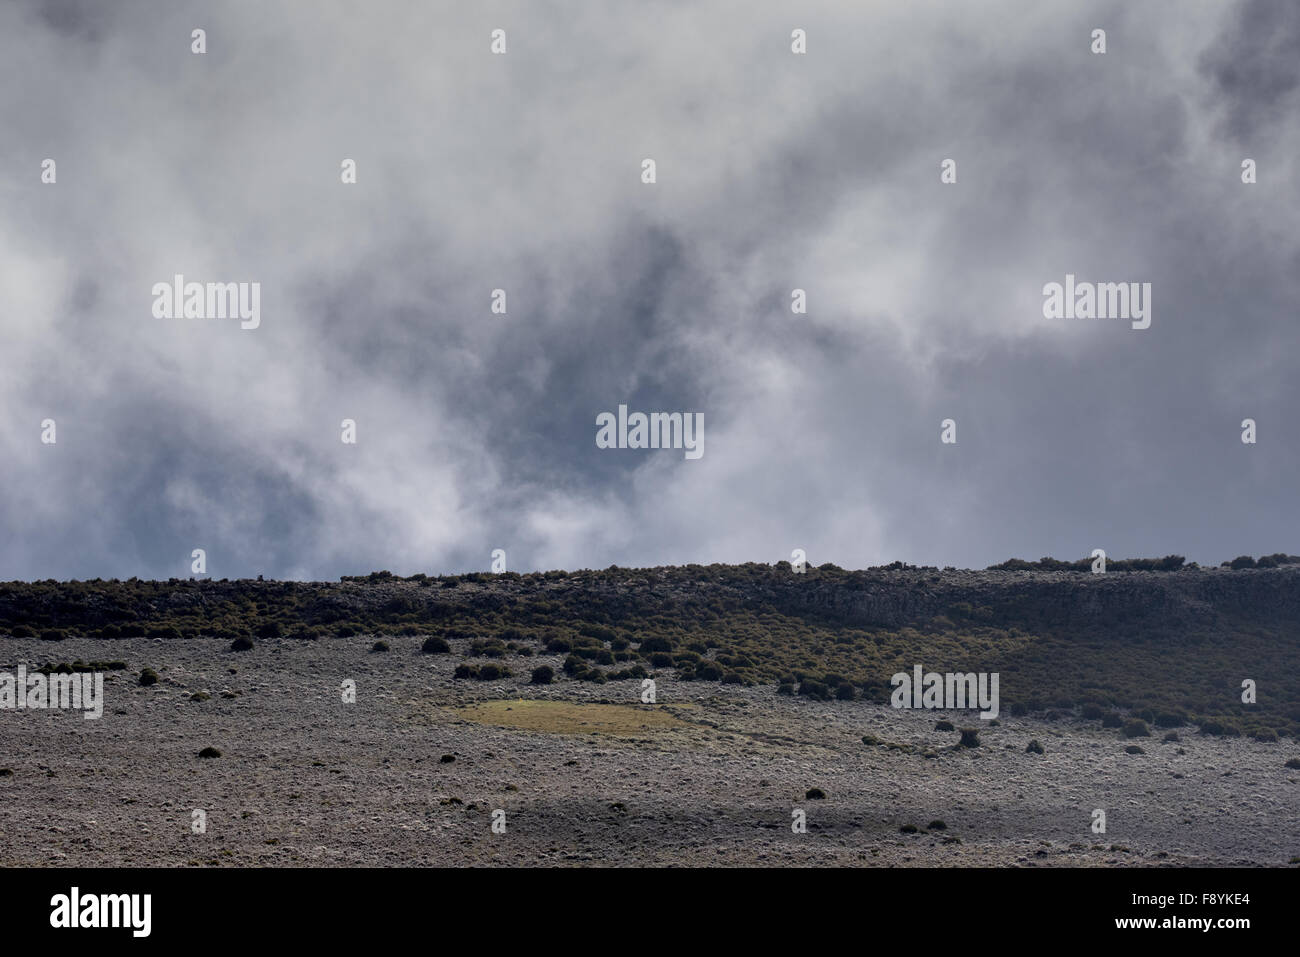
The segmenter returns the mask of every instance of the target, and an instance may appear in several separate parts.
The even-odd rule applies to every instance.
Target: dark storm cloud
[[[40,23],[59,35],[93,44],[102,38],[107,23],[111,17],[114,4],[97,3],[92,0],[28,0],[23,6],[28,15],[38,19]]]
[[[817,562],[983,565],[1012,556],[1182,553],[1197,561],[1300,548],[1287,477],[1297,472],[1296,279],[1293,64],[1276,55],[1295,18],[1254,4],[1045,5],[1013,2],[985,6],[668,4],[637,8],[494,5],[449,11],[378,3],[361,15],[341,4],[81,7],[0,12],[3,89],[5,193],[0,194],[0,345],[5,347],[1,577],[184,575],[192,548],[207,549],[211,574],[326,577],[387,567],[397,573],[482,569],[499,546],[513,569],[784,559],[798,546]],[[262,328],[151,318],[149,287],[179,271],[194,279],[262,282]],[[1043,319],[1041,287],[1071,272],[1086,280],[1152,282],[1153,326]],[[705,413],[704,458],[595,447],[595,416],[623,403],[632,409]],[[1240,184],[1241,147],[1224,140],[1224,119],[1255,135],[1260,183]],[[60,158],[58,186],[36,182],[43,156]],[[507,27],[511,53],[488,55],[487,32]],[[188,53],[192,27],[208,28],[208,57]],[[808,29],[809,55],[789,54],[792,27]],[[1241,445],[1239,422],[1258,419],[1261,444]],[[58,446],[39,445],[39,422],[58,420]],[[808,290],[809,316],[789,314],[794,287]],[[338,183],[342,157],[358,160],[358,184]],[[939,185],[939,162],[957,159],[958,184]],[[939,444],[940,420],[958,421],[958,445]],[[655,187],[638,182],[644,156],[660,164]],[[494,288],[508,291],[508,316],[487,311]],[[339,443],[341,419],[357,420],[358,445]],[[1107,28],[1108,54],[1091,55],[1089,33]]]
[[[1296,113],[1300,106],[1297,91],[1300,87],[1300,5],[1269,0],[1249,0],[1233,7],[1224,25],[1222,37],[1209,48],[1201,58],[1201,66],[1213,83],[1217,107],[1222,110],[1224,128],[1236,139],[1247,142],[1280,126],[1294,126]]]

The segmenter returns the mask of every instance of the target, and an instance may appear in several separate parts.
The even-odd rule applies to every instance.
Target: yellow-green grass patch
[[[586,734],[597,733],[618,736],[641,736],[649,733],[691,727],[662,708],[647,706],[583,703],[549,700],[504,699],[482,702],[456,710],[459,717],[476,723],[556,734]]]

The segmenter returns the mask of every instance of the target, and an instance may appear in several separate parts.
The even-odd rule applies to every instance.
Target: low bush
[[[1147,724],[1144,720],[1138,719],[1132,719],[1124,724],[1122,732],[1125,738],[1144,737],[1150,737],[1150,732]]]
[[[810,679],[804,679],[800,684],[798,690],[799,695],[812,698],[816,700],[829,700],[830,694],[829,689],[821,682]]]
[[[542,665],[532,670],[530,683],[536,685],[546,685],[552,683],[554,676],[554,671],[550,666]]]

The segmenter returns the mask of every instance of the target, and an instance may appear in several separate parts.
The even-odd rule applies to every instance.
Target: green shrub
[[[937,721],[934,729],[935,731],[950,732],[954,731],[955,727],[951,721],[942,718],[941,720]]]
[[[254,645],[251,639],[246,636],[239,636],[233,640],[230,646],[231,651],[239,652],[252,650]]]
[[[218,748],[208,746],[204,748],[198,753],[198,757],[205,759],[212,759],[221,757],[222,753]]]
[[[611,629],[605,626],[588,623],[580,626],[578,630],[580,635],[592,638],[600,642],[612,641],[617,637],[616,633]]]
[[[808,697],[818,700],[829,700],[830,696],[829,690],[823,683],[809,679],[804,679],[800,684],[798,691],[799,695]]]
[[[371,653],[384,652],[388,652],[391,648],[385,640],[377,640],[372,646],[370,650]]]
[[[471,642],[468,653],[472,657],[478,657],[501,658],[505,657],[506,651],[505,645],[497,639],[478,639]]]
[[[825,799],[826,795],[822,789],[814,787],[807,790],[805,796],[806,800],[820,800]]]
[[[1150,737],[1150,732],[1147,724],[1144,720],[1138,719],[1131,719],[1124,724],[1122,732],[1124,736],[1128,738],[1141,737]]]
[[[1040,742],[1036,739],[1032,739],[1028,744],[1025,751],[1028,753],[1045,754],[1044,749]]]
[[[424,641],[421,647],[421,652],[425,654],[431,654],[450,653],[451,649],[447,641],[440,637],[436,636],[431,636]]]
[[[973,748],[981,746],[978,736],[978,729],[974,728],[961,728],[961,738],[959,742],[959,747]]]
[[[152,668],[144,667],[141,672],[138,681],[139,685],[144,686],[150,686],[156,683],[159,679],[158,674]]]
[[[1216,720],[1204,720],[1199,723],[1199,733],[1211,736],[1238,737],[1241,735],[1240,729],[1229,723]]]
[[[532,670],[530,683],[536,685],[544,685],[552,683],[554,676],[554,671],[550,666],[542,665]]]

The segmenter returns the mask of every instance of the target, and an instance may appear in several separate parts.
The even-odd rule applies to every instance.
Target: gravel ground
[[[982,727],[979,749],[955,749],[958,734],[933,730],[937,719],[949,716],[957,725],[987,724],[970,715],[896,710],[862,702],[818,702],[779,696],[773,689],[674,681],[669,670],[657,675],[657,705],[640,705],[640,682],[526,684],[531,668],[549,663],[559,675],[562,655],[507,659],[516,677],[490,682],[452,680],[460,655],[421,655],[419,638],[388,639],[391,652],[370,653],[371,638],[261,641],[252,652],[230,652],[226,641],[8,641],[0,646],[0,670],[80,659],[126,660],[129,670],[110,673],[102,720],[59,711],[0,711],[0,866],[696,865],[1068,866],[1286,865],[1300,853],[1300,772],[1283,766],[1300,749],[1288,738],[1277,744],[1204,737],[1185,727],[1177,744],[1139,738],[1144,754],[1125,754],[1129,741],[1092,723],[1002,717],[999,727]],[[522,718],[527,706],[494,705],[468,721],[463,709],[487,700],[519,698],[620,706],[611,712],[634,725],[624,733],[560,733],[498,726]],[[140,688],[135,678],[146,665],[160,673],[158,684]],[[1106,833],[1092,833],[1094,808],[1106,811]],[[206,833],[193,833],[193,810],[206,812]],[[356,703],[342,702],[341,684],[356,682]],[[792,832],[794,811],[806,813],[807,833]],[[632,708],[662,712],[644,728]],[[504,811],[505,833],[492,831],[496,810]],[[865,734],[909,749],[862,743]],[[216,760],[196,756],[206,746],[223,752]],[[1035,737],[1047,753],[1025,753]]]

